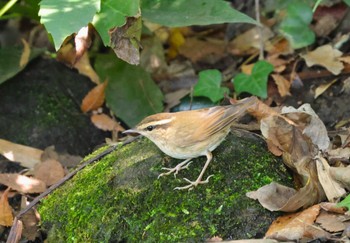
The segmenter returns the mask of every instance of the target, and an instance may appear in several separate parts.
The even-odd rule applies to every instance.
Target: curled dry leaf
[[[6,140],[0,139],[0,154],[7,158],[9,160],[15,162],[20,162],[22,166],[29,168],[33,168],[36,163],[40,163],[43,152],[42,150],[10,142]]]
[[[300,240],[305,239],[309,240],[321,238],[329,239],[330,235],[322,229],[317,227],[313,224],[320,210],[320,205],[315,205],[299,213],[291,214],[279,217],[272,224],[264,237],[283,241],[294,240]]]
[[[98,128],[105,131],[115,131],[113,130],[120,131],[124,131],[125,129],[117,122],[110,117],[105,114],[95,114],[91,116],[91,120],[94,125]]]
[[[336,79],[332,80],[332,81],[325,84],[322,84],[316,88],[315,92],[314,99],[316,99],[322,94],[337,81],[339,80],[337,79]]]
[[[4,191],[0,198],[0,225],[5,226],[11,226],[13,223],[13,218],[12,209],[8,201],[8,195],[10,188],[9,188]]]
[[[95,71],[91,65],[89,57],[87,52],[85,52],[74,65],[74,66],[78,71],[81,74],[86,76],[90,78],[90,80],[96,84],[100,84],[100,80],[98,75]]]
[[[296,164],[296,169],[298,174],[301,179],[304,186],[297,191],[292,188],[286,187],[274,182],[268,185],[264,186],[260,188],[256,191],[247,193],[247,196],[253,199],[257,199],[263,207],[271,211],[295,212],[297,209],[308,207],[325,199],[325,195],[323,190],[317,179],[316,171],[314,167],[314,161],[305,158]]]
[[[48,186],[50,186],[56,183],[65,176],[65,172],[61,164],[61,163],[56,160],[52,159],[48,159],[38,164],[34,167],[34,177],[42,181]]]
[[[334,48],[330,45],[328,45],[330,44],[319,47],[313,51],[306,54],[307,55],[302,55],[302,56],[306,62],[307,66],[310,67],[314,65],[318,65],[322,66],[335,75],[338,75],[343,70],[344,66],[342,62],[338,59],[342,54],[342,52]]]
[[[277,74],[273,74],[271,75],[274,80],[276,84],[280,95],[283,97],[291,95],[289,91],[290,91],[290,89],[291,83],[281,75]]]
[[[346,166],[348,167],[330,167],[329,170],[330,174],[335,180],[339,182],[348,190],[350,190],[350,166]]]
[[[20,59],[19,66],[21,68],[25,67],[27,64],[29,60],[31,51],[30,47],[27,41],[23,39],[21,39],[22,42],[24,47],[23,52]]]
[[[320,156],[316,156],[316,162],[317,172],[318,178],[328,199],[328,201],[333,202],[346,194],[346,192],[344,188],[336,181],[331,177],[330,172],[330,167],[325,159]]]
[[[105,100],[105,89],[107,85],[108,81],[106,81],[94,87],[84,98],[81,105],[81,110],[84,112],[86,112],[97,109],[97,108],[101,107]]]
[[[18,174],[0,174],[0,183],[12,188],[14,190],[24,193],[40,193],[46,190],[46,185],[43,181]]]

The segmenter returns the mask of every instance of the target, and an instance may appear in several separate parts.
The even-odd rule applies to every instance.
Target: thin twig
[[[263,60],[264,58],[264,51],[263,34],[262,28],[260,17],[260,9],[259,0],[255,0],[255,8],[256,20],[259,24],[258,28],[259,40],[259,60]]]

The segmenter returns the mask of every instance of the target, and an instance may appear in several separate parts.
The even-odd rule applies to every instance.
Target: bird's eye
[[[151,126],[146,127],[147,132],[148,131],[152,131],[154,128],[154,126],[150,125]]]

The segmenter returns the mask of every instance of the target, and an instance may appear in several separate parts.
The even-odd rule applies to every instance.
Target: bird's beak
[[[132,128],[134,129],[132,129],[127,130],[121,133],[125,134],[128,134],[139,133],[136,129]]]

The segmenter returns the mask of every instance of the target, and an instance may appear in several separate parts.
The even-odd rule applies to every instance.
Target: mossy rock
[[[168,157],[159,151],[157,147],[148,140],[144,138],[117,149],[97,162],[81,171],[73,178],[46,198],[42,203],[39,209],[42,219],[43,228],[49,230],[49,242],[200,242],[217,235],[226,239],[261,238],[269,225],[277,215],[262,208],[257,202],[246,197],[245,193],[258,188],[273,181],[290,184],[291,180],[289,175],[281,161],[270,154],[261,140],[244,137],[240,137],[230,134],[226,139],[213,153],[214,157],[206,172],[206,176],[213,174],[208,184],[198,186],[190,191],[186,190],[180,191],[172,189],[187,184],[182,178],[196,179],[205,161],[205,157],[194,159],[188,170],[181,170],[176,179],[171,175],[157,179],[163,166],[174,166],[181,161]],[[93,155],[99,154],[102,150],[96,151]]]

